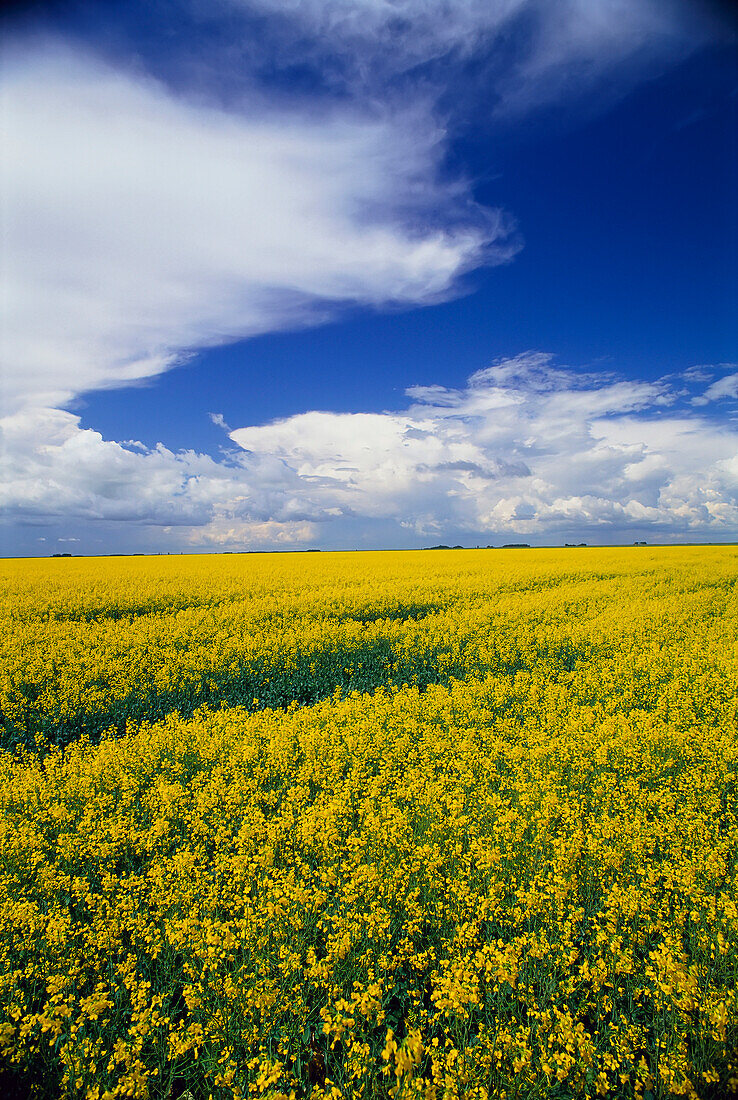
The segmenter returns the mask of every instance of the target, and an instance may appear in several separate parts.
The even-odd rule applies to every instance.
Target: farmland
[[[0,794],[0,1064],[7,1080],[39,1097],[225,1100],[321,1097],[536,1100],[597,1096],[718,1100],[738,1090],[738,558],[733,547],[632,548],[84,559],[3,562]]]

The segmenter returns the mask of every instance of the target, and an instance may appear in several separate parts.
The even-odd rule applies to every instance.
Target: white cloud
[[[703,405],[724,399],[738,400],[738,372],[727,374],[713,382],[702,394],[694,398],[692,403],[696,405]],[[736,364],[723,364],[721,368],[725,369]]]
[[[6,410],[28,402],[41,406],[61,405],[83,391],[156,376],[190,348],[326,319],[341,304],[425,303],[453,294],[458,275],[475,264],[505,261],[516,249],[509,237],[510,220],[500,212],[476,208],[463,184],[439,180],[444,135],[420,109],[370,118],[346,107],[325,113],[275,112],[263,103],[244,103],[230,112],[175,97],[151,79],[126,75],[88,57],[37,44],[8,51],[2,79],[5,169],[2,195],[5,227],[2,377]]]
[[[523,0],[520,5],[532,25],[528,49],[500,81],[500,112],[515,115],[563,97],[580,97],[607,79],[612,95],[614,74],[619,73],[618,83],[623,91],[642,73],[644,64],[651,65],[661,56],[683,56],[704,41],[709,26],[698,18],[693,6],[670,0],[564,0],[556,4]]]
[[[268,105],[254,90],[259,78],[246,72],[227,108],[175,92],[137,70],[124,72],[55,42],[13,41],[6,49],[0,86],[5,137],[2,361],[4,508],[11,522],[135,525],[196,545],[331,545],[342,530],[426,534],[448,530],[540,533],[564,526],[613,530],[644,523],[684,531],[736,530],[736,436],[695,413],[676,416],[667,411],[678,395],[669,382],[633,383],[557,370],[541,352],[496,363],[472,376],[465,388],[414,387],[406,410],[376,414],[307,413],[230,433],[240,452],[222,458],[105,440],[59,408],[84,391],[146,380],[173,366],[197,347],[329,319],[345,305],[427,304],[457,293],[459,277],[473,266],[507,261],[519,247],[510,217],[474,204],[468,182],[444,178],[445,134],[432,115],[439,87],[414,67],[477,52],[489,60],[490,111],[507,118],[589,88],[620,66],[691,49],[706,31],[677,0],[564,0],[555,6],[539,0],[293,0],[227,0],[270,12],[283,28],[272,44],[286,66],[297,44],[308,59],[336,55],[342,94],[320,109],[280,97]],[[734,375],[714,381],[693,404],[735,396]],[[226,411],[210,417],[226,431]],[[690,384],[708,380],[693,371]]]
[[[306,545],[314,542],[319,530],[318,525],[308,521],[235,521],[227,517],[216,517],[203,528],[188,532],[187,539],[189,543],[204,548],[211,548],[216,551],[224,547],[271,548],[292,548],[303,549]]]
[[[63,405],[85,390],[137,382],[165,371],[197,347],[328,319],[343,304],[428,303],[451,295],[468,268],[508,260],[517,248],[509,216],[474,205],[468,185],[440,177],[446,143],[431,106],[440,94],[453,103],[462,91],[417,68],[427,62],[479,55],[489,79],[489,111],[512,114],[586,92],[601,77],[614,89],[613,69],[627,61],[639,75],[662,53],[674,60],[715,32],[707,18],[680,0],[500,0],[287,0],[223,0],[207,18],[229,14],[228,26],[245,37],[237,52],[244,60],[226,109],[216,108],[219,51],[202,59],[211,98],[177,95],[134,66],[118,70],[55,41],[7,39],[0,90],[5,131],[2,390],[5,407]],[[268,103],[259,92],[259,49],[276,68],[311,62],[328,82],[333,71],[341,95],[303,101],[275,93]],[[239,10],[268,16],[255,44],[232,17]]]
[[[729,463],[738,450],[738,434],[694,415],[685,417],[663,412],[675,398],[665,382],[600,381],[554,368],[550,357],[537,353],[499,362],[472,376],[463,391],[430,386],[409,391],[415,402],[404,413],[352,414],[307,413],[268,425],[234,430],[230,438],[252,453],[280,460],[308,486],[347,511],[369,517],[391,517],[421,533],[440,530],[510,530],[534,534],[565,526],[625,528],[641,522],[685,529],[738,525],[738,486]]]
[[[281,57],[299,54],[300,62],[312,61],[324,76],[359,96],[436,61],[462,60],[472,54],[485,55],[489,97],[485,110],[499,117],[514,116],[559,99],[582,97],[599,84],[605,96],[627,88],[642,71],[661,57],[676,58],[686,55],[720,29],[699,5],[675,0],[515,0],[368,0],[228,0],[231,9],[266,13],[275,18]],[[424,72],[425,84],[434,77]]]
[[[132,523],[148,527],[155,546],[338,546],[360,535],[365,545],[392,545],[401,533],[410,540],[486,535],[488,541],[515,533],[540,538],[571,532],[596,541],[648,530],[674,536],[728,537],[738,533],[738,432],[695,411],[671,408],[678,398],[669,379],[641,382],[581,375],[555,366],[551,356],[531,353],[497,362],[473,375],[464,388],[415,387],[405,410],[375,414],[311,412],[229,433],[240,449],[217,460],[190,452],[174,453],[161,446],[146,452],[101,439],[99,433],[81,429],[75,415],[57,410],[24,410],[0,423],[3,433],[5,515],[17,520],[37,522]]]
[[[681,377],[690,384],[697,384],[710,380],[713,376],[714,367],[703,365],[695,365],[681,372]]]
[[[257,545],[301,544],[314,538],[316,521],[325,521],[335,514],[332,504],[303,491],[299,478],[280,462],[267,456],[225,456],[221,461],[190,451],[175,453],[160,445],[152,449],[131,448],[103,438],[98,432],[81,428],[78,415],[58,409],[26,408],[0,420],[0,508],[7,522],[57,525],[75,521],[85,525],[126,528],[132,524],[158,529],[154,537],[164,545],[195,542],[201,545]]]

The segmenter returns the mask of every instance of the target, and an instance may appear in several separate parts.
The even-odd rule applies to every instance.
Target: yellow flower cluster
[[[0,752],[0,1079],[40,1098],[237,1100],[302,1098],[563,1100],[574,1097],[717,1100],[738,1091],[738,559],[734,548],[638,549],[125,559],[2,563],[5,751]]]

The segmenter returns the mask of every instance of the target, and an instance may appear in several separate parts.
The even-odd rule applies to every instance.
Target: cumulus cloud
[[[81,428],[79,417],[65,410],[26,408],[0,420],[0,507],[6,523],[39,525],[81,524],[88,530],[124,530],[130,526],[156,529],[157,547],[182,544],[255,546],[305,543],[315,535],[314,520],[324,520],[331,514],[330,505],[301,496],[299,481],[282,463],[267,456],[226,455],[220,460],[190,451],[175,453],[161,445],[152,448],[106,440],[98,432]]]
[[[414,402],[404,413],[350,414],[307,413],[268,425],[235,430],[230,438],[253,454],[270,455],[295,472],[306,485],[319,484],[342,508],[368,516],[389,517],[423,535],[444,530],[542,532],[573,526],[583,530],[617,529],[645,523],[686,530],[738,524],[738,500],[730,464],[738,449],[738,434],[697,417],[666,412],[677,397],[667,381],[638,382],[599,378],[555,367],[551,355],[531,353],[497,362],[473,375],[464,390],[417,386],[408,392]]]
[[[37,44],[8,52],[1,84],[5,131],[3,384],[5,407],[62,405],[79,392],[148,378],[170,367],[187,349],[326,319],[342,304],[415,304],[439,300],[453,293],[458,276],[473,265],[505,261],[515,252],[510,219],[499,211],[477,208],[463,182],[441,180],[438,170],[443,153],[444,134],[417,110],[367,117],[350,108],[280,113],[261,103],[246,102],[229,112],[174,96],[153,80],[117,71],[87,56]]]
[[[159,530],[157,545],[167,545],[167,537],[190,546],[344,545],[349,533],[362,529],[370,546],[439,538],[451,531],[492,540],[514,533],[540,539],[568,531],[600,542],[643,530],[697,537],[727,537],[738,532],[738,432],[682,405],[671,379],[643,382],[581,374],[556,365],[551,355],[529,353],[498,361],[472,375],[464,388],[414,387],[404,410],[372,414],[312,411],[268,424],[234,429],[229,436],[238,448],[218,460],[191,452],[174,453],[161,446],[144,451],[105,440],[98,433],[81,429],[77,416],[58,410],[23,411],[2,421],[5,459],[3,508],[7,516],[34,522],[131,522]]]

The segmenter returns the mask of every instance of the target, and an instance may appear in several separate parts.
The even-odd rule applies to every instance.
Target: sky
[[[22,555],[408,548],[436,545],[738,542],[738,140],[737,22],[731,5],[683,0],[154,0],[7,4],[4,10],[0,102],[6,140],[0,187],[3,233],[0,386],[0,553]]]

